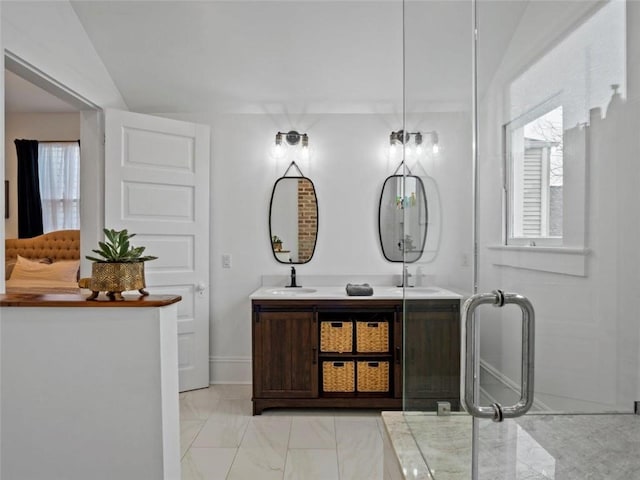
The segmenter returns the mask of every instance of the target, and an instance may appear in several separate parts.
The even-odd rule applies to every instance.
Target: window
[[[80,187],[80,148],[78,142],[40,142],[38,146],[38,164],[43,221],[43,232],[47,232],[64,229],[80,229],[80,212],[79,207]]]
[[[561,244],[563,225],[563,108],[560,106],[549,110],[542,107],[505,126],[505,135],[509,177],[508,218],[508,244],[536,244],[536,240],[545,244]]]
[[[586,246],[587,211],[590,185],[587,176],[588,164],[602,148],[603,135],[607,134],[603,122],[612,106],[623,99],[626,93],[626,8],[624,2],[607,2],[590,11],[591,15],[565,35],[535,46],[538,54],[532,62],[520,65],[513,78],[504,85],[503,130],[505,170],[504,225],[506,246],[543,246],[580,249]]]

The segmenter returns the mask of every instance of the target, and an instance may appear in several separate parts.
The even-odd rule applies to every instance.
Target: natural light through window
[[[609,2],[595,6],[581,24],[577,25],[574,30],[541,48],[540,54],[510,82],[505,90],[507,120],[503,125],[504,153],[505,164],[504,241],[505,245],[547,247],[584,248],[586,243],[586,219],[588,215],[585,197],[588,187],[588,155],[598,138],[590,134],[591,129],[600,127],[599,123],[607,114],[608,108],[615,99],[624,99],[626,92],[626,11],[624,2]]]
[[[78,142],[40,142],[38,146],[38,164],[43,221],[43,232],[48,232],[66,229],[80,229],[80,211],[79,207],[80,195],[80,148]]]
[[[511,230],[514,238],[562,238],[563,190],[563,136],[562,107],[558,107],[526,123],[522,127],[512,129],[508,141],[512,167]]]

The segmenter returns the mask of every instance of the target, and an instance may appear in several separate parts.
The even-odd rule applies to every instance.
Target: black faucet
[[[288,288],[296,288],[300,287],[300,286],[296,284],[296,271],[294,266],[291,267],[290,285],[285,286]]]

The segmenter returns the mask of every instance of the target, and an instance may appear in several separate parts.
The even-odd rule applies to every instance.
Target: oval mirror
[[[424,185],[420,177],[412,175],[392,175],[385,180],[380,199],[378,221],[379,219],[379,237],[384,257],[391,262],[402,262],[411,263],[420,259],[424,250],[427,234],[428,209]]]
[[[318,225],[318,212],[316,192],[312,181],[305,177],[281,177],[275,183],[271,197],[269,217],[270,236],[273,254],[277,261],[282,263],[301,264],[309,262],[314,254],[317,237]]]

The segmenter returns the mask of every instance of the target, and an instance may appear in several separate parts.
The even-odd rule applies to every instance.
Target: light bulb
[[[278,132],[275,137],[275,143],[272,151],[273,155],[276,159],[280,159],[284,156],[283,137],[282,133]]]
[[[282,144],[275,144],[273,150],[273,156],[278,159],[282,158],[284,155],[284,148]]]
[[[410,144],[405,144],[404,151],[406,160],[407,159],[412,159],[414,156],[414,151],[415,151],[412,145]]]
[[[397,147],[395,143],[391,143],[389,147],[389,154],[391,158],[395,158],[395,157],[397,153]]]
[[[423,148],[422,145],[423,141],[423,137],[421,133],[420,132],[416,132],[414,136],[415,140],[416,148],[415,147],[416,156],[421,156],[423,152]]]
[[[306,145],[301,147],[301,158],[306,161],[307,160],[309,159],[309,147]]]
[[[434,131],[432,133],[431,131],[431,136],[432,150],[435,155],[439,152],[439,144],[438,146],[439,140],[438,132]]]

